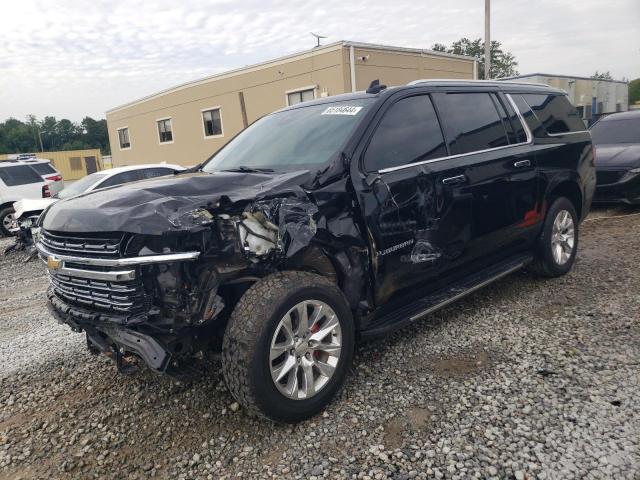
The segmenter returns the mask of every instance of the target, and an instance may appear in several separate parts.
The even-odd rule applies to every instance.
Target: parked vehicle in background
[[[21,161],[0,161],[0,234],[8,236],[16,232],[18,228],[15,222],[13,203],[24,198],[37,198],[41,199],[50,197],[51,193],[49,189],[49,181],[43,179],[41,175],[29,164]]]
[[[64,188],[64,183],[62,174],[51,164],[50,160],[34,158],[29,158],[27,159],[19,159],[18,161],[29,165],[47,182],[48,188],[51,196],[53,196],[59,192]]]
[[[564,275],[572,268],[578,245],[579,224],[589,211],[595,185],[591,137],[563,91],[543,86],[505,82],[424,81],[387,89],[374,82],[367,91],[300,103],[266,116],[245,129],[201,166],[174,176],[102,190],[54,204],[41,215],[37,250],[49,269],[51,283],[47,293],[50,311],[61,322],[86,335],[89,351],[110,355],[121,372],[128,372],[140,361],[159,373],[177,374],[210,348],[222,350],[222,370],[232,395],[249,411],[278,421],[295,422],[319,412],[343,385],[358,337],[387,334],[527,265],[546,278]]]
[[[590,130],[596,152],[597,187],[594,201],[606,203],[613,202],[621,202],[631,204],[640,204],[640,110],[633,110],[606,116],[593,125]]]
[[[168,164],[142,164],[133,166],[115,168],[94,173],[86,176],[79,180],[72,183],[68,187],[48,198],[26,198],[18,201],[13,204],[15,222],[22,233],[16,246],[10,250],[25,248],[31,243],[31,229],[35,227],[38,216],[50,205],[60,200],[71,198],[78,195],[98,189],[117,186],[126,183],[168,175],[184,170],[183,166]]]

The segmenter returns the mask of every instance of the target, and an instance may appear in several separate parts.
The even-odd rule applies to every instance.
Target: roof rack
[[[407,85],[410,86],[425,83],[450,83],[464,83],[468,82],[475,83],[503,83],[507,82],[513,84],[524,85],[529,86],[533,85],[536,86],[540,86],[554,88],[547,84],[528,82],[521,82],[505,79],[487,80],[455,79],[420,79],[409,82]]]

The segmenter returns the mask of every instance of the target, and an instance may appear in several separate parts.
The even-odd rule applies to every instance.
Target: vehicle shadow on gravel
[[[70,348],[0,380],[0,478],[151,478],[199,478],[242,475],[246,478],[272,475],[291,479],[295,470],[308,478],[322,460],[321,471],[345,470],[339,477],[357,476],[366,461],[368,469],[385,467],[400,452],[413,470],[422,468],[410,447],[420,442],[431,461],[446,466],[443,441],[481,442],[484,453],[500,466],[500,455],[518,456],[493,442],[497,437],[516,445],[522,438],[518,429],[524,424],[542,438],[552,439],[543,459],[554,458],[559,445],[573,441],[557,432],[586,432],[603,452],[609,449],[609,440],[595,436],[588,426],[576,427],[581,410],[595,426],[621,425],[631,417],[638,387],[619,379],[638,377],[632,354],[638,346],[637,300],[633,290],[640,284],[636,257],[640,219],[585,222],[583,241],[573,273],[561,278],[542,280],[520,271],[385,338],[370,340],[358,345],[352,373],[343,391],[323,413],[297,425],[278,425],[250,416],[237,405],[224,384],[218,360],[209,358],[202,374],[180,381],[143,370],[130,377],[117,374],[111,359],[91,356],[84,348],[81,336],[69,332]],[[32,282],[43,283],[45,273],[30,267],[16,270],[17,285],[29,285],[29,294],[15,305],[37,304],[30,316],[49,319],[43,301],[31,299]],[[25,310],[8,311],[8,324],[19,325]],[[2,287],[9,291],[12,282],[6,279]],[[322,444],[321,460],[313,455]],[[615,431],[638,432],[629,427]],[[8,263],[3,270],[14,272]],[[38,346],[37,336],[30,348]]]

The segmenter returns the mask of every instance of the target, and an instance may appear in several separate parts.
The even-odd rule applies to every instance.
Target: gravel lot
[[[640,214],[616,219],[605,216],[639,211],[625,210],[595,211],[583,227],[578,261],[571,275],[556,280],[536,280],[526,273],[517,273],[387,338],[360,345],[347,386],[323,414],[296,426],[279,426],[247,416],[226,390],[215,359],[206,374],[184,383],[144,371],[129,377],[117,375],[111,361],[87,353],[82,336],[54,323],[44,306],[45,270],[39,262],[20,264],[20,254],[0,258],[0,479],[47,478],[379,478],[640,478]],[[0,239],[0,249],[9,245],[9,239]]]

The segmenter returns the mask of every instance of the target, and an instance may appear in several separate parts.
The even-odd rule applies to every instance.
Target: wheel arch
[[[0,210],[2,210],[9,207],[13,208],[13,203],[14,205],[15,201],[10,201],[0,204]]]
[[[345,296],[351,309],[355,311],[366,298],[365,286],[368,272],[365,258],[358,248],[345,246],[339,250],[333,251],[316,244],[312,244],[291,258],[283,265],[285,270],[297,270],[315,273],[327,278],[338,286]]]
[[[575,209],[579,219],[582,220],[583,216],[584,196],[577,180],[569,178],[564,178],[549,187],[546,197],[549,206],[556,198],[565,197],[571,201]]]

